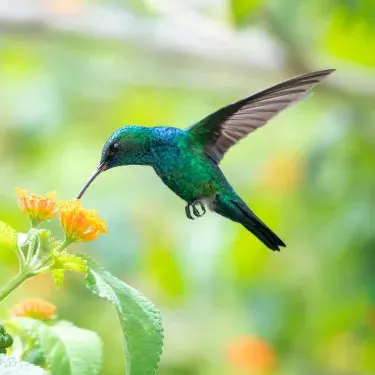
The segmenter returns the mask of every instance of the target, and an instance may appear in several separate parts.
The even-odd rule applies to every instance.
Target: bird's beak
[[[103,163],[100,163],[95,171],[91,176],[79,193],[77,197],[77,199],[81,199],[81,198],[87,189],[100,173],[101,173],[107,169],[107,166],[105,162],[101,162]]]

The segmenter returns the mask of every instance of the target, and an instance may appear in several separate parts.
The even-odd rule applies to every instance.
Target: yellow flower
[[[68,242],[82,242],[95,240],[97,238],[103,233],[108,233],[104,220],[97,217],[97,211],[83,208],[80,202],[75,199],[59,203],[60,209],[60,221]]]
[[[10,312],[12,316],[19,317],[28,317],[36,319],[43,320],[51,319],[55,314],[56,310],[56,306],[48,302],[41,299],[28,299],[30,300],[25,300],[18,304],[13,307]]]
[[[32,194],[28,194],[27,190],[17,188],[16,192],[18,196],[18,203],[20,207],[29,217],[34,227],[42,222],[49,220],[57,214],[56,203],[54,199],[55,193],[48,193],[45,197]]]

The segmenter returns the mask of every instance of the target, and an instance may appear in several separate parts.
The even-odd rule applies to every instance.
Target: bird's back
[[[154,128],[155,138],[152,144],[152,151],[154,162],[153,166],[156,173],[168,187],[184,200],[188,202],[202,198],[209,198],[216,194],[217,189],[222,190],[229,185],[223,174],[216,163],[207,156],[202,148],[191,136],[188,132],[179,129],[164,127]]]

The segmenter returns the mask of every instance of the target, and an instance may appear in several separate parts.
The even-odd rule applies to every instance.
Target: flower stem
[[[19,286],[27,279],[32,275],[26,272],[20,272],[3,287],[0,291],[0,303],[13,291]]]
[[[26,264],[26,260],[24,254],[20,248],[21,247],[17,247],[17,249],[16,253],[19,263],[19,271],[20,273],[24,272],[24,271]]]
[[[74,241],[73,241],[70,239],[66,237],[65,237],[63,242],[60,247],[59,247],[57,251],[61,252],[71,245]]]
[[[27,252],[26,260],[26,264],[29,264],[35,251],[36,244],[38,240],[38,232],[35,232],[34,234],[33,232],[29,240],[29,244]]]

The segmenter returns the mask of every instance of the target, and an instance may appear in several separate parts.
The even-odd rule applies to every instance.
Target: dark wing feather
[[[187,130],[205,147],[206,154],[217,162],[221,160],[226,151],[232,146],[258,128],[264,125],[281,111],[296,102],[302,99],[306,96],[306,92],[325,78],[335,70],[333,69],[314,72],[299,76],[286,81],[252,95],[218,110],[194,125]]]

